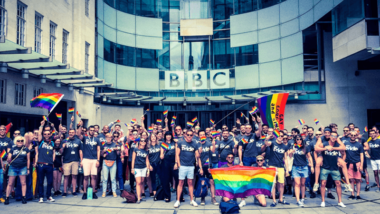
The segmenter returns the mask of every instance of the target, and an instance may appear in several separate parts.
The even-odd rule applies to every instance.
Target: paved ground
[[[99,199],[95,200],[81,200],[81,195],[75,198],[71,195],[65,198],[55,196],[56,202],[52,203],[45,202],[41,204],[36,201],[32,201],[25,205],[12,199],[11,204],[7,206],[0,204],[0,213],[80,213],[82,214],[89,213],[93,214],[98,213],[131,213],[135,214],[156,213],[191,214],[199,213],[210,214],[215,214],[220,213],[218,206],[214,206],[210,204],[210,197],[206,198],[206,206],[200,206],[196,208],[189,205],[189,196],[185,196],[186,202],[181,204],[180,208],[176,209],[173,208],[174,201],[167,203],[160,201],[154,201],[150,197],[140,204],[129,204],[123,203],[123,199],[119,197],[115,198],[109,196],[105,198],[101,198],[100,193],[98,193]],[[315,214],[319,213],[323,214],[356,213],[364,214],[369,213],[379,213],[380,209],[380,193],[375,192],[375,188],[371,188],[370,192],[364,192],[364,185],[360,196],[365,200],[357,201],[348,200],[349,193],[344,193],[343,200],[347,207],[343,208],[337,206],[337,199],[326,199],[326,208],[319,207],[321,201],[319,196],[314,199],[307,198],[304,209],[296,207],[296,200],[290,196],[286,195],[286,199],[292,205],[278,205],[273,209],[269,207],[263,208],[253,203],[253,197],[247,199],[247,206],[240,210],[242,214],[261,213],[265,214],[276,213],[284,214],[289,213],[296,214],[300,213]],[[372,170],[370,170],[371,186],[374,182]],[[271,199],[267,199],[268,206],[271,202]],[[196,201],[200,204],[200,198]],[[176,197],[173,193],[172,198]],[[306,197],[309,197],[308,192]],[[336,196],[335,191],[333,194]]]

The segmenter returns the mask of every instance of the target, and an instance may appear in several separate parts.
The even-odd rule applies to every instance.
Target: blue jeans
[[[32,191],[33,185],[32,186],[33,177],[32,179],[33,170],[29,170],[29,174],[27,175],[26,176],[26,198],[27,200],[31,200],[33,199],[33,195]],[[22,190],[21,186],[20,179],[17,179],[17,181],[15,195],[16,200],[21,200],[22,198]],[[30,169],[33,169],[33,167],[30,167]]]
[[[116,181],[115,176],[116,178],[117,164],[115,160],[115,163],[110,167],[108,167],[105,162],[104,160],[103,163],[103,168],[102,166],[103,174],[103,181],[102,189],[103,187],[103,192],[104,194],[107,190],[108,174],[109,172],[110,174],[112,186],[112,192],[115,193],[116,193]]]
[[[1,166],[0,169],[1,167],[0,172],[0,198],[4,197],[3,196],[3,178],[4,180],[3,170]]]
[[[151,163],[151,165],[153,169],[153,171],[150,171],[150,175],[152,187],[153,191],[156,191],[157,186],[156,183],[157,179],[156,178],[156,174],[158,174],[159,167],[158,163]]]
[[[43,198],[44,196],[44,184],[45,176],[47,180],[46,197],[47,198],[51,197],[51,192],[53,181],[53,165],[47,165],[37,164],[38,183],[38,186],[39,198]]]
[[[243,165],[246,166],[253,166],[251,165],[256,164],[256,157],[243,157],[242,162],[243,160]]]
[[[122,159],[118,157],[116,161],[117,167],[117,179],[119,183],[120,191],[123,190],[124,190],[124,184],[123,169],[123,164],[121,160]]]

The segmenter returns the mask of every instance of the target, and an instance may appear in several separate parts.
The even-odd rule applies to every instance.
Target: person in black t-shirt
[[[149,186],[150,197],[154,197],[156,193],[156,187],[157,189],[156,180],[156,174],[159,174],[160,151],[160,147],[161,147],[160,143],[158,142],[158,138],[156,134],[151,134],[149,138],[148,146],[150,167],[151,166],[153,170],[150,171],[150,175],[147,178],[148,188]]]
[[[141,138],[140,142],[138,143],[138,147],[137,147],[133,150],[132,159],[132,166],[131,173],[135,175],[136,181],[136,189],[137,199],[138,199],[136,203],[139,204],[141,201],[142,194],[144,191],[144,183],[145,177],[149,176],[149,172],[154,169],[150,166],[149,159],[149,154],[147,150],[147,144],[145,139]]]
[[[54,166],[53,173],[53,182],[54,196],[62,195],[61,194],[61,192],[59,191],[61,184],[63,171],[62,166],[62,154],[60,151],[61,138],[57,138],[54,142],[55,158],[53,166]]]
[[[223,165],[219,168],[226,168],[234,166],[234,154],[232,153],[230,153],[226,155],[226,162],[227,160],[226,164]],[[233,198],[223,197],[222,196],[222,200],[225,202],[227,202],[231,200]]]
[[[116,163],[118,147],[116,143],[112,141],[113,134],[108,133],[104,136],[106,137],[106,142],[102,147],[101,155],[104,157],[103,166],[103,190],[102,197],[106,197],[107,184],[108,180],[108,174],[110,174],[111,181],[112,185],[111,184],[112,192],[114,197],[117,197],[116,190],[116,181],[115,176],[116,178],[117,165]]]

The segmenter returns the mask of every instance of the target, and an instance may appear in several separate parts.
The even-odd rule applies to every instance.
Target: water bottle
[[[90,187],[88,187],[87,192],[87,200],[92,200],[93,198],[93,189]]]

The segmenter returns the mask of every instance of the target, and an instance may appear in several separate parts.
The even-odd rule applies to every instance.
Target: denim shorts
[[[8,176],[20,176],[27,175],[27,169],[26,165],[25,167],[16,167],[10,166],[8,172]]]
[[[307,178],[308,176],[308,172],[309,174],[308,166],[293,166],[292,169],[292,178]]]
[[[193,166],[180,166],[179,171],[179,180],[183,180],[187,177],[189,179],[193,179],[194,177],[194,171],[195,167]]]
[[[321,169],[320,180],[327,180],[328,175],[331,174],[332,179],[335,181],[340,180],[341,178],[341,176],[339,170],[329,170],[322,168]]]

